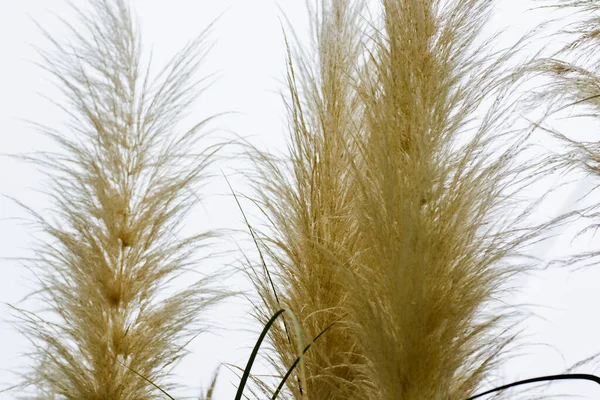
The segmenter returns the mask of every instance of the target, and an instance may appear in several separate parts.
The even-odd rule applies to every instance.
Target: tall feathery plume
[[[276,353],[272,361],[283,375],[298,357],[298,346],[305,346],[321,333],[327,330],[312,346],[303,359],[303,373],[287,380],[289,392],[294,398],[329,399],[357,398],[355,392],[356,339],[348,329],[345,317],[346,290],[339,276],[341,269],[348,267],[357,233],[351,210],[353,192],[350,177],[350,163],[354,147],[354,137],[360,133],[360,107],[354,86],[361,47],[359,24],[361,2],[354,0],[326,0],[317,4],[311,11],[313,26],[313,48],[288,47],[290,54],[288,70],[289,101],[288,106],[290,126],[288,154],[283,160],[259,151],[252,154],[260,172],[255,184],[261,206],[272,222],[271,231],[262,239],[267,245],[267,272],[252,277],[264,303],[256,308],[263,323],[281,307],[287,307],[297,318],[301,329],[299,338],[289,317],[271,329],[270,337]]]
[[[536,229],[519,231],[509,223],[514,216],[512,196],[535,171],[515,164],[526,140],[508,136],[514,101],[510,96],[510,83],[519,77],[507,65],[518,48],[494,52],[490,43],[479,36],[493,3],[487,0],[383,0],[382,26],[371,35],[373,48],[368,66],[361,75],[360,95],[364,106],[365,132],[353,171],[358,192],[353,198],[358,237],[353,260],[355,274],[344,274],[343,283],[349,294],[348,311],[364,357],[363,399],[412,400],[466,399],[485,383],[514,336],[498,333],[512,326],[511,313],[490,313],[491,307],[509,278],[525,268],[508,259],[526,242],[536,235]]]
[[[517,162],[529,135],[510,136],[516,103],[511,94],[525,70],[509,68],[519,46],[496,52],[490,42],[479,35],[493,4],[487,0],[448,1],[383,0],[382,27],[363,21],[362,4],[342,1],[325,2],[317,24],[319,53],[317,73],[309,67],[310,55],[303,53],[289,71],[291,130],[290,156],[286,169],[266,154],[254,153],[262,169],[256,188],[264,190],[261,205],[274,229],[263,238],[269,257],[264,275],[254,277],[265,307],[258,310],[265,322],[278,308],[287,307],[298,317],[303,344],[288,322],[272,330],[271,338],[276,352],[273,362],[285,371],[297,358],[298,348],[320,337],[304,357],[295,380],[286,381],[294,398],[412,399],[465,399],[483,384],[514,337],[497,331],[510,330],[512,313],[504,309],[500,314],[489,311],[511,277],[526,267],[509,259],[541,231],[515,222],[526,217],[532,208],[515,215],[516,193],[543,170],[535,161],[521,167]]]
[[[171,369],[185,353],[185,345],[202,327],[197,325],[199,313],[223,296],[211,286],[209,278],[203,278],[182,290],[177,289],[177,278],[196,266],[198,251],[211,232],[180,239],[181,221],[198,198],[196,192],[207,176],[206,169],[216,149],[212,147],[195,154],[193,149],[205,120],[182,132],[178,124],[202,88],[194,76],[205,54],[203,34],[180,51],[164,69],[154,75],[142,61],[141,42],[129,8],[124,0],[90,0],[85,7],[73,6],[80,24],[64,22],[72,38],[64,45],[45,32],[54,47],[51,51],[41,50],[42,66],[54,77],[66,100],[60,107],[69,118],[65,131],[39,127],[63,149],[59,154],[43,153],[32,158],[51,178],[50,195],[54,206],[49,216],[33,213],[43,233],[50,238],[39,245],[31,267],[38,279],[39,297],[47,309],[40,314],[22,311],[23,329],[36,347],[32,355],[36,373],[27,376],[27,383],[34,386],[40,399],[104,400],[156,399],[165,397],[155,385],[165,390],[172,390]]]

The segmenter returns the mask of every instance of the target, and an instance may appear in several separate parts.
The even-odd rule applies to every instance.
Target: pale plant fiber
[[[549,116],[568,110],[568,119],[587,118],[599,126],[600,120],[600,60],[597,49],[600,44],[600,2],[591,0],[567,0],[558,2],[551,0],[537,0],[538,6],[551,8],[560,12],[565,12],[576,18],[575,22],[570,22],[553,33],[556,42],[565,44],[550,56],[541,59],[529,68],[549,79],[531,97],[533,107],[542,105]],[[563,133],[547,124],[539,127],[559,140],[562,150],[555,155],[560,166],[567,170],[582,171],[593,178],[600,177],[600,143],[597,139],[583,140],[579,134],[588,132],[571,131]],[[572,255],[564,259],[554,261],[559,265],[573,267],[588,267],[597,265],[600,250],[593,249],[588,251]],[[600,211],[596,203],[589,206],[577,207],[574,214],[588,222],[586,226],[578,235],[599,229]],[[596,193],[597,186],[583,197]]]
[[[350,312],[366,358],[364,397],[371,399],[462,399],[474,394],[500,360],[504,348],[514,337],[500,334],[499,330],[506,328],[508,313],[493,314],[487,309],[509,278],[521,269],[507,260],[532,232],[515,234],[508,222],[511,191],[518,190],[519,174],[528,174],[514,163],[523,146],[505,134],[513,105],[507,98],[510,80],[520,77],[504,66],[516,50],[494,53],[487,42],[478,43],[478,34],[490,11],[492,2],[479,0],[445,1],[383,0],[383,27],[375,33],[373,57],[360,88],[365,107],[365,137],[360,147],[361,164],[355,175],[361,189],[355,203],[360,241],[355,280],[349,285],[352,302]],[[505,150],[498,155],[493,148],[498,145]]]
[[[34,213],[41,230],[49,238],[36,249],[37,256],[30,264],[38,280],[38,295],[47,310],[38,316],[22,310],[22,328],[35,346],[32,356],[36,372],[27,376],[27,383],[37,388],[37,399],[107,400],[159,399],[165,397],[150,381],[167,390],[172,390],[171,369],[186,352],[185,346],[203,327],[197,324],[199,313],[224,296],[211,287],[209,278],[201,278],[183,290],[169,290],[169,282],[197,266],[199,249],[212,234],[208,232],[180,239],[180,222],[197,200],[196,192],[207,176],[206,169],[217,147],[209,148],[197,154],[192,151],[206,120],[183,131],[177,126],[202,88],[193,76],[205,54],[203,34],[178,53],[166,67],[153,77],[149,67],[142,62],[141,42],[129,8],[123,0],[90,0],[85,7],[73,6],[80,24],[65,23],[71,36],[69,44],[61,43],[46,33],[53,46],[52,51],[40,50],[42,65],[54,77],[67,102],[58,106],[69,116],[66,132],[39,127],[63,149],[59,154],[40,154],[30,158],[44,169],[51,179],[50,194],[54,206],[49,217]]]
[[[352,154],[356,149],[353,136],[358,130],[360,106],[354,89],[355,68],[361,49],[359,25],[359,1],[333,0],[313,9],[311,13],[314,18],[313,41],[318,50],[317,62],[311,62],[311,54],[302,55],[302,48],[294,48],[290,55],[288,76],[290,125],[289,162],[279,160],[267,153],[256,151],[251,155],[259,165],[260,176],[255,180],[256,190],[262,197],[258,200],[273,222],[273,234],[267,238],[268,267],[273,269],[282,290],[282,294],[275,294],[265,275],[253,276],[264,304],[256,308],[263,323],[283,304],[299,319],[302,337],[298,339],[288,321],[272,327],[270,336],[277,355],[272,362],[282,375],[298,356],[297,341],[309,342],[325,329],[334,324],[303,358],[303,379],[288,379],[288,387],[295,398],[300,398],[304,394],[313,399],[342,399],[355,398],[356,363],[356,337],[345,325],[347,292],[339,270],[349,267],[348,257],[355,252],[356,226],[351,217],[352,184],[349,171]]]
[[[527,267],[510,260],[541,231],[513,223],[531,212],[516,216],[510,209],[517,204],[514,195],[541,171],[535,160],[524,166],[517,163],[529,135],[514,138],[509,130],[517,103],[509,96],[524,71],[509,66],[520,47],[497,51],[478,34],[491,9],[492,1],[382,0],[382,22],[366,21],[367,8],[359,1],[329,0],[313,13],[316,55],[304,50],[294,51],[288,68],[290,131],[289,154],[282,159],[257,150],[252,154],[261,169],[255,185],[261,196],[255,199],[272,224],[262,237],[269,270],[252,276],[263,301],[256,309],[262,322],[284,305],[297,314],[305,343],[334,323],[334,327],[304,356],[304,366],[288,384],[287,395],[293,398],[332,399],[446,400],[467,398],[485,383],[514,339],[510,311],[490,312],[509,279]],[[275,352],[270,361],[283,373],[299,355],[288,323],[272,329],[271,339]]]
[[[268,219],[268,227],[259,233],[248,224],[263,259],[260,267],[247,270],[261,298],[254,311],[261,322],[274,321],[268,337],[273,351],[266,356],[281,376],[298,363],[281,396],[298,399],[430,400],[467,399],[494,379],[493,373],[515,341],[512,309],[499,307],[496,300],[506,290],[510,278],[528,269],[517,257],[547,226],[529,227],[525,221],[535,204],[515,214],[519,191],[542,174],[546,164],[533,160],[520,164],[529,132],[511,132],[517,104],[510,94],[527,73],[543,71],[555,79],[537,99],[560,106],[576,102],[598,115],[600,79],[588,46],[597,44],[600,6],[595,1],[567,0],[559,5],[594,15],[565,31],[579,36],[553,58],[520,69],[512,66],[520,45],[498,52],[480,32],[492,8],[493,0],[380,0],[381,12],[372,17],[364,0],[317,0],[311,9],[313,49],[288,44],[289,153],[282,157],[252,148],[250,154],[258,169],[252,180],[258,195],[253,199]],[[125,0],[89,0],[89,8],[76,8],[79,25],[65,23],[73,39],[67,46],[50,37],[54,50],[41,52],[44,67],[54,76],[67,102],[58,106],[69,116],[68,133],[38,126],[63,149],[59,154],[42,153],[28,158],[43,167],[52,180],[49,193],[55,208],[48,217],[32,211],[46,239],[29,264],[40,285],[36,295],[47,308],[40,316],[21,309],[22,327],[34,345],[34,371],[24,382],[37,388],[37,399],[141,400],[162,398],[174,388],[170,371],[202,326],[195,323],[200,312],[226,295],[204,280],[175,293],[168,285],[195,266],[197,251],[211,232],[179,240],[181,222],[194,203],[217,146],[196,154],[191,151],[206,120],[181,133],[178,125],[201,88],[193,76],[205,54],[202,36],[188,45],[155,77],[143,60],[138,31]],[[593,174],[599,171],[598,144],[578,142],[552,131],[571,145],[562,165],[580,165]],[[270,383],[254,377],[259,398],[274,393]],[[584,54],[575,64],[559,58],[565,54]],[[203,397],[212,398],[216,377]],[[297,361],[306,344],[311,348]]]

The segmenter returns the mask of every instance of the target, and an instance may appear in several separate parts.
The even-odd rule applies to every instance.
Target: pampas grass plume
[[[508,209],[514,204],[512,196],[535,177],[535,168],[516,164],[527,137],[509,137],[507,131],[515,105],[509,94],[523,73],[508,67],[519,46],[501,52],[494,49],[479,33],[491,10],[490,0],[448,1],[382,0],[381,20],[367,20],[368,9],[362,2],[320,1],[319,13],[313,13],[316,56],[305,50],[294,51],[288,68],[290,131],[289,155],[283,161],[255,151],[260,173],[256,186],[264,195],[257,200],[273,225],[262,237],[272,274],[253,278],[263,302],[258,308],[264,322],[277,308],[289,307],[298,317],[305,343],[335,324],[306,355],[306,383],[300,375],[287,381],[291,398],[338,399],[466,399],[482,385],[515,337],[496,333],[511,327],[512,312],[490,313],[490,308],[510,277],[524,269],[507,260],[540,232],[535,228],[519,230],[509,222]],[[290,331],[284,323],[271,333],[275,353],[272,362],[284,372],[297,356]]]
[[[269,267],[277,277],[277,285],[284,288],[278,296],[277,289],[268,284],[269,276],[257,275],[252,278],[264,303],[257,309],[263,323],[283,305],[298,318],[301,336],[295,335],[288,321],[271,329],[271,339],[277,355],[272,361],[282,376],[298,356],[297,341],[308,343],[324,330],[329,329],[303,358],[305,381],[300,377],[288,380],[288,389],[295,398],[330,399],[356,398],[355,389],[356,338],[345,326],[344,316],[347,292],[339,275],[353,252],[356,229],[351,217],[352,185],[348,171],[358,121],[359,103],[353,87],[360,50],[360,1],[332,0],[318,3],[311,11],[313,22],[313,42],[318,51],[316,57],[300,47],[288,46],[290,58],[288,62],[289,158],[282,161],[270,154],[253,149],[252,157],[258,166],[259,174],[254,186],[261,195],[257,200],[273,222],[272,230],[261,239],[271,244],[267,249]]]
[[[50,196],[54,207],[49,215],[33,214],[42,231],[48,239],[39,246],[31,266],[38,280],[38,296],[47,311],[37,314],[22,310],[22,327],[35,346],[32,356],[35,372],[26,376],[26,383],[35,387],[39,399],[107,400],[156,399],[165,396],[156,386],[166,391],[174,388],[170,370],[185,353],[185,346],[203,326],[198,324],[198,315],[225,295],[211,287],[209,278],[203,278],[182,290],[169,290],[169,283],[196,265],[198,251],[213,234],[208,232],[184,238],[179,233],[182,219],[197,200],[196,192],[207,178],[207,167],[218,147],[193,153],[206,120],[182,132],[179,124],[201,88],[194,76],[206,52],[204,34],[177,53],[166,67],[155,75],[143,61],[141,42],[131,11],[124,0],[90,0],[84,5],[71,6],[78,17],[77,23],[64,22],[70,35],[70,41],[57,40],[47,33],[52,50],[41,49],[42,66],[51,74],[64,96],[65,102],[58,104],[68,117],[66,130],[40,129],[60,146],[61,154],[42,154],[31,157],[51,178]]]

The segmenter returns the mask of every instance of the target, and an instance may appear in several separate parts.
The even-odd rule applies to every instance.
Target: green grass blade
[[[285,384],[285,383],[293,371],[299,363],[302,357],[318,339],[332,327],[336,323],[340,320],[334,322],[327,327],[316,336],[303,350],[302,355],[298,356],[294,362],[288,370],[271,398],[271,400],[275,400],[279,394]]]
[[[554,375],[544,376],[522,380],[518,381],[508,384],[500,386],[470,397],[466,400],[473,400],[481,397],[488,394],[505,390],[512,387],[533,383],[548,381],[565,380],[586,380],[594,382],[600,385],[600,378],[594,375],[588,374],[560,374],[558,375]]]
[[[274,296],[278,304],[280,305],[279,298],[273,281],[269,271],[267,267],[266,262],[264,258],[263,253],[259,245],[258,240],[254,232],[254,230],[250,224],[237,196],[224,172],[223,175],[229,187],[239,209],[242,214],[245,223],[251,235],[256,248],[259,254],[263,268],[266,274],[270,284],[273,291]]]
[[[241,400],[243,393],[244,388],[248,379],[251,369],[258,353],[258,351],[266,335],[273,324],[278,317],[285,312],[285,309],[280,309],[275,313],[267,323],[263,329],[254,347],[247,364],[244,370],[236,395],[235,400]]]
[[[226,175],[221,171],[228,185],[238,207],[239,208],[245,223],[250,233],[261,260],[262,266],[265,273],[269,281],[273,294],[278,306],[281,307],[281,305],[278,294],[271,276],[270,272],[268,268],[262,251],[258,242],[258,239],[240,203],[237,195],[233,189]],[[291,337],[289,331],[288,325],[284,317],[283,319],[283,323],[288,342],[292,345]],[[300,393],[302,393],[302,387],[300,382],[298,382]],[[268,214],[263,211],[264,215],[269,215]]]

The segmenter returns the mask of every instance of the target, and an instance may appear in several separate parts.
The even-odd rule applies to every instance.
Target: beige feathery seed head
[[[331,325],[335,324],[306,355],[306,383],[298,373],[287,381],[291,398],[336,399],[442,400],[468,398],[485,380],[514,336],[496,334],[511,327],[510,312],[495,314],[489,311],[508,279],[525,268],[507,260],[540,232],[536,228],[518,230],[516,222],[530,210],[510,221],[513,195],[535,177],[537,163],[521,166],[516,163],[528,137],[512,138],[509,133],[515,104],[509,94],[522,75],[507,68],[518,47],[498,52],[478,34],[490,11],[492,1],[382,0],[382,21],[367,21],[361,2],[322,1],[321,14],[315,14],[318,58],[306,51],[295,52],[289,67],[290,156],[282,161],[261,152],[253,153],[260,170],[256,186],[272,229],[263,237],[268,271],[253,278],[265,305],[257,309],[264,323],[281,306],[289,307],[299,318],[305,343]],[[284,373],[297,357],[294,334],[285,323],[272,329],[271,338],[276,353],[274,364]]]
[[[213,234],[207,233],[181,239],[179,233],[180,222],[197,198],[195,194],[207,176],[206,170],[217,147],[209,148],[199,153],[191,153],[206,120],[182,132],[177,124],[201,89],[194,76],[206,52],[204,34],[180,51],[164,69],[154,75],[142,61],[141,42],[129,8],[124,0],[90,0],[83,6],[72,6],[80,20],[72,24],[65,22],[71,35],[66,45],[46,33],[53,46],[52,51],[40,50],[42,65],[53,76],[66,100],[59,106],[69,117],[65,130],[40,129],[62,146],[62,154],[43,154],[28,158],[41,166],[51,179],[49,194],[54,204],[49,216],[33,213],[47,239],[38,249],[32,267],[40,286],[39,297],[50,311],[38,315],[21,310],[22,327],[35,346],[32,356],[36,370],[25,379],[37,390],[39,399],[106,400],[157,399],[163,396],[150,382],[169,390],[173,387],[169,371],[185,353],[184,345],[197,331],[196,321],[199,313],[225,295],[211,288],[208,277],[180,291],[164,291],[170,281],[194,266],[196,250]]]
[[[344,275],[350,296],[349,311],[365,360],[364,396],[370,399],[434,400],[467,398],[483,383],[512,336],[496,336],[497,328],[505,329],[509,314],[497,316],[486,312],[507,279],[521,269],[507,262],[521,243],[530,239],[534,231],[517,234],[507,220],[511,204],[510,194],[523,184],[521,178],[532,172],[513,164],[523,147],[520,139],[507,146],[507,129],[512,103],[505,97],[510,89],[506,82],[519,78],[504,66],[516,49],[493,54],[487,42],[479,39],[479,31],[491,9],[491,2],[483,0],[449,1],[383,0],[383,22],[373,36],[372,58],[363,75],[360,90],[365,110],[365,134],[359,148],[360,168],[354,168],[357,189],[355,208],[359,236],[353,276]]]
[[[275,284],[273,288],[266,273],[252,277],[264,302],[257,310],[264,323],[282,306],[287,307],[298,319],[303,343],[309,343],[325,329],[330,328],[311,348],[303,359],[305,382],[299,372],[287,381],[288,393],[295,398],[328,399],[357,398],[355,391],[356,338],[346,327],[344,306],[347,295],[339,277],[339,269],[346,268],[353,249],[356,231],[351,215],[352,184],[347,180],[354,138],[360,130],[358,99],[353,88],[361,49],[360,14],[362,6],[360,1],[332,0],[318,3],[311,13],[314,22],[313,39],[316,56],[301,47],[290,48],[288,71],[289,96],[288,105],[290,127],[289,158],[282,162],[271,155],[257,151],[252,155],[261,172],[255,183],[261,206],[273,223],[272,230],[263,239],[267,245],[267,268],[271,269]],[[274,326],[271,331],[271,340],[276,352],[274,364],[283,376],[298,356],[297,344],[299,339],[286,319],[283,324]]]

